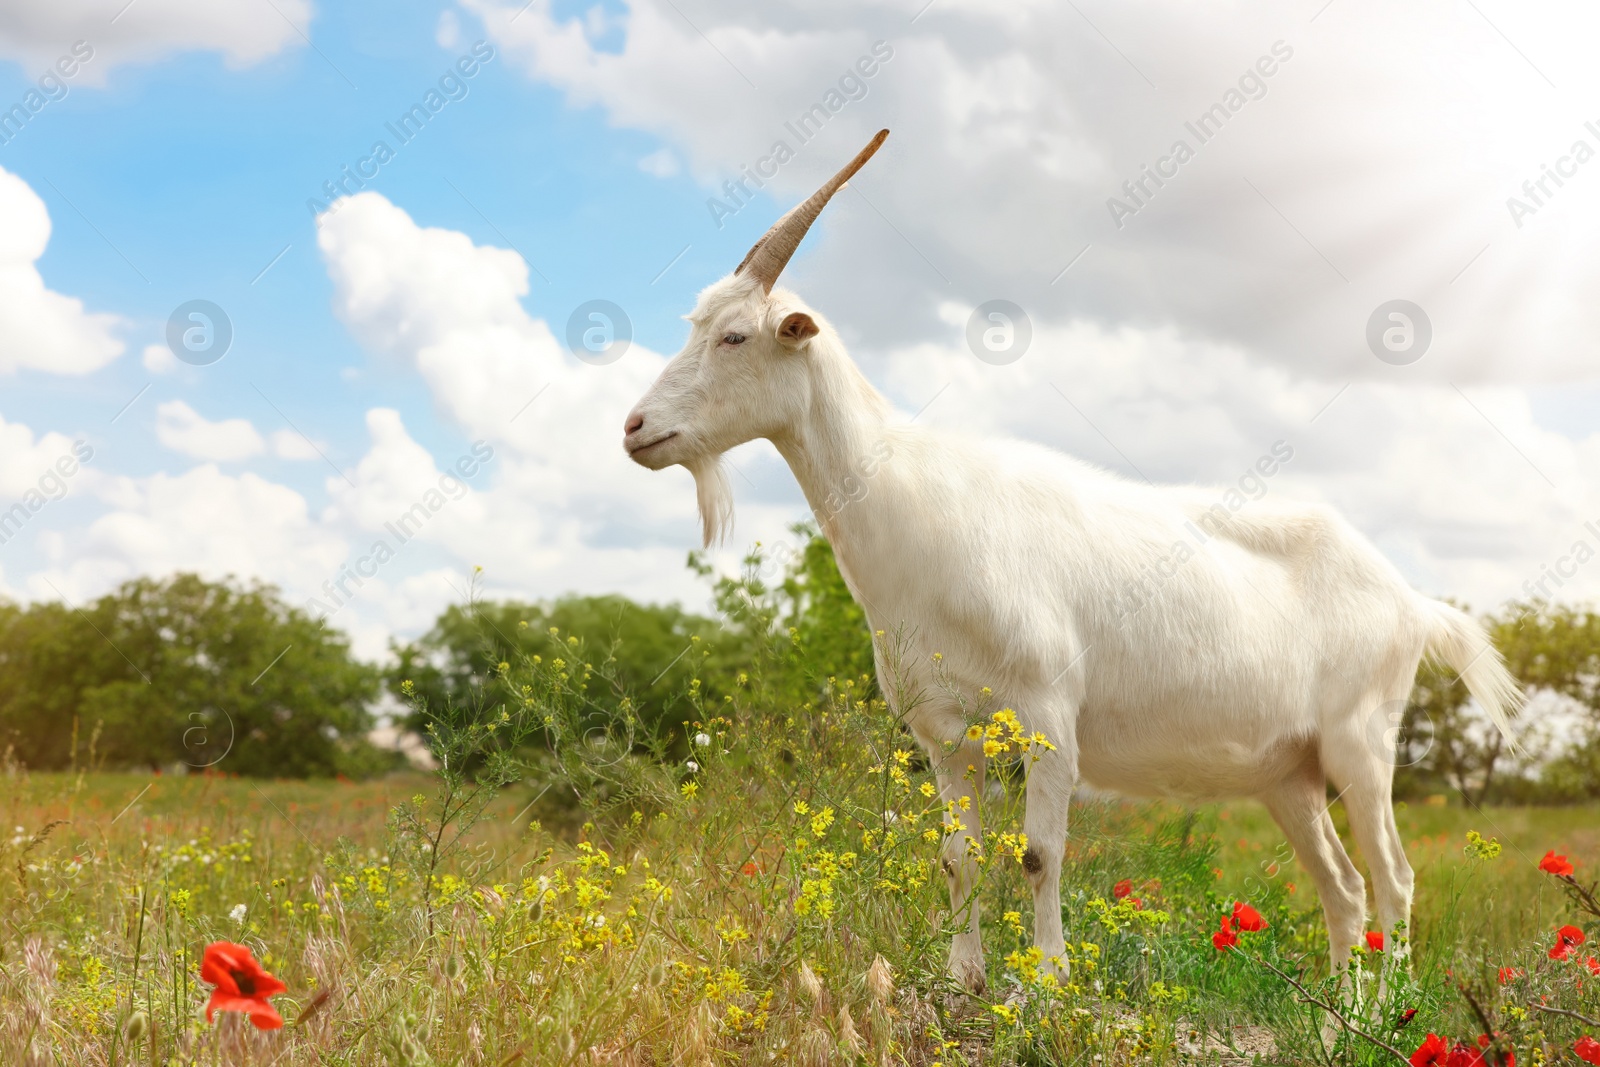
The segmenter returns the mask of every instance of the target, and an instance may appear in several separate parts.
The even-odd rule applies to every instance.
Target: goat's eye
[[[731,332],[724,335],[722,340],[724,344],[733,345],[737,345],[741,344],[746,340],[745,335],[735,332]]]

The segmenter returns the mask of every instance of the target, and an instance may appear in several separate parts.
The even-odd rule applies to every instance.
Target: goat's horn
[[[829,200],[872,156],[887,138],[889,131],[885,129],[880,131],[851,161],[804,202],[788,212],[756,243],[736,269],[735,274],[750,274],[760,281],[764,291],[770,293],[778,277]]]

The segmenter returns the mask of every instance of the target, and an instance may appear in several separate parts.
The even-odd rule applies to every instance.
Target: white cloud
[[[679,173],[680,167],[679,161],[669,148],[661,148],[641,158],[638,163],[640,170],[655,177],[664,179],[672,177]]]
[[[340,478],[329,479],[333,503],[314,513],[301,493],[250,472],[233,475],[208,462],[177,476],[163,472],[144,477],[100,476],[84,482],[100,508],[93,518],[61,525],[50,511],[24,525],[27,538],[37,546],[41,565],[7,573],[15,596],[82,602],[136,576],[194,572],[210,580],[259,578],[280,586],[287,601],[319,617],[334,609],[328,621],[351,634],[358,656],[382,659],[391,635],[421,633],[447,604],[460,600],[472,568],[454,562],[471,526],[483,518],[484,506],[473,491],[445,478],[455,457],[438,463],[409,437],[395,412],[380,409],[368,414],[372,446],[350,473],[362,490],[354,490]],[[26,427],[0,423],[0,499],[27,491],[72,442],[53,434],[35,440]],[[409,537],[399,540],[385,527],[419,502],[432,506],[436,489],[443,506],[425,516],[419,536],[414,515],[400,526]],[[158,416],[192,431],[195,414],[178,403],[163,405]],[[378,539],[387,540],[395,554],[378,569],[362,562]],[[72,481],[88,479],[88,467]]]
[[[487,483],[476,476],[484,464],[468,451],[462,454],[469,459],[462,471],[473,471],[472,478],[462,478],[454,468],[455,457],[445,458],[441,468],[434,456],[408,435],[399,413],[391,409],[371,409],[365,419],[372,444],[352,473],[353,486],[338,477],[327,480],[331,497],[330,514],[346,518],[365,531],[380,533],[409,517],[416,525],[405,524],[405,534],[436,542],[452,542],[484,518],[481,498],[472,492],[473,486]]]
[[[447,9],[440,13],[435,32],[435,41],[442,49],[453,50],[460,44],[460,24],[458,15],[455,11]]]
[[[66,478],[67,484],[77,484],[85,480],[87,472],[81,463],[72,462],[77,454],[74,449],[76,440],[59,432],[47,432],[37,435],[26,425],[0,418],[0,510],[7,508],[30,491],[39,490],[47,497],[55,497],[54,480],[49,480],[50,475],[71,468],[74,472]],[[49,485],[41,491],[41,480],[49,481]]]
[[[141,350],[141,363],[145,370],[152,374],[165,375],[177,371],[182,365],[166,344],[148,344]]]
[[[147,0],[118,0],[110,5],[96,0],[52,0],[48,3],[14,3],[0,7],[0,58],[15,60],[33,78],[52,68],[61,56],[72,54],[74,41],[86,43],[91,57],[77,66],[66,85],[102,85],[111,68],[125,63],[154,61],[185,51],[218,51],[230,67],[248,67],[290,47],[300,47],[311,34],[312,0]]]
[[[241,418],[209,421],[180,399],[158,405],[156,435],[161,444],[180,453],[202,460],[218,462],[236,462],[256,456],[265,451],[265,440],[248,420]]]
[[[1041,319],[1172,325],[1188,334],[1246,345],[1264,359],[1326,378],[1380,377],[1386,372],[1364,345],[1364,324],[1377,305],[1398,297],[1421,303],[1434,321],[1434,349],[1412,376],[1434,380],[1557,381],[1593,375],[1592,338],[1600,334],[1600,243],[1570,237],[1600,231],[1600,160],[1580,167],[1519,230],[1506,202],[1581,139],[1600,149],[1577,102],[1597,96],[1600,72],[1586,53],[1600,26],[1600,10],[1584,6],[1480,9],[1431,0],[1396,11],[1374,5],[1282,6],[1257,0],[1220,9],[1165,0],[1109,5],[938,3],[911,21],[924,2],[696,8],[692,26],[664,0],[637,0],[602,45],[587,16],[555,15],[552,0],[465,0],[514,64],[566,93],[572,106],[600,106],[614,124],[655,134],[681,153],[711,194],[784,141],[796,152],[749,210],[766,223],[812,189],[882,125],[894,128],[886,149],[839,200],[792,269],[791,284],[855,333],[879,343],[934,333],[934,302],[1009,297]],[[839,87],[845,72],[879,40],[893,52],[807,143],[786,126]],[[1107,204],[1183,138],[1196,155],[1159,187],[1147,179],[1141,210],[1118,229]],[[1205,144],[1186,128],[1214,104],[1239,104]],[[1239,83],[1263,56],[1273,75],[1247,82],[1248,100]],[[730,268],[744,250],[727,240]],[[707,211],[706,239],[718,235]]]
[[[120,323],[115,315],[86,312],[82,301],[47,289],[36,265],[49,243],[51,223],[45,204],[23,179],[0,168],[0,375],[23,369],[70,375],[85,375],[109,363],[122,353],[124,345],[112,332]]]
[[[321,457],[317,447],[310,441],[296,432],[288,429],[281,429],[270,434],[270,444],[272,453],[280,459],[299,461],[315,460]]]
[[[343,536],[312,519],[305,499],[298,492],[249,472],[232,476],[208,463],[176,476],[161,472],[144,478],[107,478],[96,488],[107,510],[84,529],[67,531],[56,564],[31,576],[25,583],[31,596],[54,600],[53,585],[75,602],[98,595],[120,582],[139,575],[165,575],[181,571],[197,573],[209,579],[260,577],[282,584],[290,593],[314,589],[348,554]]]

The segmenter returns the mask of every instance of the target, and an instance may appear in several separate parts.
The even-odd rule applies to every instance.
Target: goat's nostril
[[[630,415],[625,424],[625,434],[631,434],[636,432],[644,426],[644,416],[635,413]]]

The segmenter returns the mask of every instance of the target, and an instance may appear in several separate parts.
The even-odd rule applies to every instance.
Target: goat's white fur
[[[1390,936],[1409,919],[1413,879],[1392,814],[1393,738],[1385,711],[1408,698],[1423,655],[1452,666],[1502,732],[1523,696],[1479,625],[1457,609],[1417,594],[1366,539],[1328,508],[1260,499],[1236,514],[1214,509],[1216,491],[1137,484],[1040,446],[964,437],[891,422],[891,408],[855,367],[830,325],[783,289],[765,295],[751,280],[734,274],[704,290],[690,319],[692,336],[631,414],[626,444],[635,460],[654,469],[680,463],[695,473],[707,542],[727,526],[732,501],[717,458],[730,447],[761,436],[772,441],[789,464],[832,545],[842,574],[876,630],[911,633],[921,653],[898,665],[899,681],[931,698],[909,710],[908,723],[931,756],[944,799],[978,794],[985,760],[947,686],[975,701],[981,688],[1059,746],[1033,767],[1025,791],[1035,942],[1049,960],[1064,953],[1059,894],[1069,799],[1079,779],[1122,793],[1200,801],[1252,795],[1264,801],[1312,878],[1323,903],[1335,966],[1343,966],[1366,925],[1364,887],[1326,812],[1327,782],[1340,790],[1354,836],[1369,864],[1380,922]],[[967,912],[952,945],[951,970],[972,989],[983,985],[983,957],[967,838],[980,836],[975,806],[944,846],[953,910]],[[1180,542],[1192,542],[1195,525],[1211,535],[1140,611],[1118,613],[1123,595]],[[885,454],[861,496],[839,509],[836,497],[864,456]],[[781,323],[805,315],[818,332],[798,341],[780,336]],[[885,693],[894,692],[880,649],[878,669]]]

